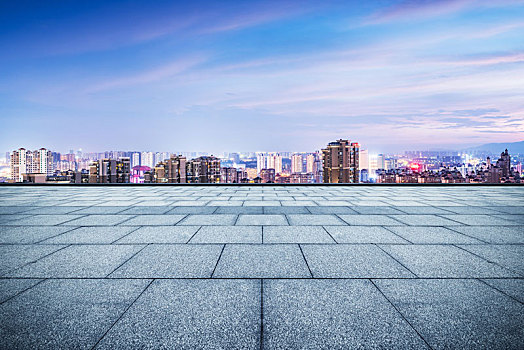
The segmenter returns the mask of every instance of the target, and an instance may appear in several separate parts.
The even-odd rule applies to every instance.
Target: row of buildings
[[[142,158],[133,166],[132,152],[112,152],[85,154],[71,152],[63,156],[44,148],[34,151],[21,148],[9,154],[11,182],[62,182],[85,183],[280,183],[284,184],[307,183],[351,183],[366,182],[389,183],[488,183],[521,182],[521,165],[517,163],[516,167],[512,167],[511,158],[507,150],[501,154],[499,159],[492,163],[489,157],[481,166],[461,163],[461,158],[454,156],[441,158],[439,162],[421,155],[408,160],[380,155],[370,157],[366,150],[361,149],[359,143],[341,139],[330,143],[319,152],[282,154],[278,153],[258,153],[250,159],[241,159],[238,154],[223,159],[212,156],[201,156],[189,159],[184,155],[170,155],[164,152],[158,156],[160,160],[152,166],[142,165]],[[59,167],[65,162],[74,162],[75,166]],[[85,157],[91,157],[97,160],[90,160]]]

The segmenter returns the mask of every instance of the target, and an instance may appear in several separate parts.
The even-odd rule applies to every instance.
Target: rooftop
[[[524,187],[492,186],[357,186],[170,186],[130,187],[126,186],[10,187],[0,187],[0,348],[188,348],[256,349],[333,348],[524,348]]]

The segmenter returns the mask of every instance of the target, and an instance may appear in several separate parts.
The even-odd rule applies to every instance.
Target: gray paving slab
[[[179,244],[175,245],[149,245],[111,274],[109,277],[114,278],[210,278],[215,267],[223,247],[222,245],[198,245]]]
[[[202,226],[202,227],[189,243],[195,244],[196,243],[213,243],[217,244],[224,243],[262,243],[262,226]]]
[[[79,210],[84,209],[85,209],[85,207],[79,206],[73,206],[69,207],[63,206],[51,206],[47,207],[36,207],[28,212],[24,212],[24,214],[34,215],[41,214],[48,214],[52,215],[59,214],[64,214],[73,213]]]
[[[225,206],[227,207],[222,206],[217,208],[215,214],[263,214],[264,212],[264,207],[248,206],[250,207],[243,207],[231,206],[233,207]]]
[[[106,206],[102,207],[89,207],[72,212],[72,214],[85,215],[96,215],[100,214],[109,215],[118,214],[127,209],[128,208],[120,206],[116,207],[113,207]]]
[[[332,243],[336,243],[326,231],[323,227],[319,226],[265,226],[263,230],[263,235],[264,243]]]
[[[185,219],[178,223],[178,225],[210,225],[217,226],[215,225],[229,226],[233,225],[237,219],[237,215],[233,214],[218,214],[206,215],[190,214]]]
[[[399,214],[405,214],[397,208],[392,207],[388,206],[377,206],[379,207],[371,206],[355,206],[351,208],[356,212],[360,214],[375,215]]]
[[[373,285],[369,280],[264,280],[263,296],[264,302],[264,346],[269,349],[384,349],[388,348],[417,349],[427,348],[424,342],[410,326]]]
[[[136,206],[132,207],[126,208],[122,211],[122,207],[119,214],[128,215],[148,215],[146,214],[154,215],[154,214],[158,215],[165,214],[169,212],[171,213],[170,211],[171,207],[161,206]]]
[[[454,214],[478,215],[499,214],[500,212],[495,210],[495,209],[483,207],[475,206],[465,206],[461,207],[456,206],[452,207],[440,207]],[[444,213],[447,214],[451,214],[449,213]]]
[[[6,274],[11,277],[40,278],[100,278],[105,277],[122,264],[142,248],[144,246],[132,245],[72,245],[40,259],[34,263],[28,264]],[[39,246],[42,247],[58,247],[54,245]]]
[[[27,245],[0,245],[0,276],[4,276],[9,272],[29,263],[35,262],[35,261],[64,247],[64,246],[55,245],[51,246]]]
[[[0,244],[26,244],[39,242],[51,237],[55,236],[73,229],[74,228],[68,227],[44,226],[0,226]]]
[[[311,214],[359,214],[354,210],[347,206],[312,206],[314,207],[309,206],[307,208]]]
[[[518,277],[518,274],[463,250],[457,247],[450,245],[382,245],[382,248],[419,277],[426,278],[479,278],[502,277]]]
[[[310,214],[310,211],[304,206],[281,206],[283,207],[275,206],[267,206],[269,207],[264,207],[263,210],[264,214]]]
[[[129,348],[130,344],[135,348],[210,349],[260,349],[260,281],[256,280],[156,280],[144,293],[117,324],[113,327],[99,344],[98,349]]]
[[[167,213],[168,214],[212,214],[217,210],[217,206],[184,206],[180,207],[175,207],[170,209]]]
[[[458,225],[459,227],[462,223],[451,220],[442,216],[432,215],[421,215],[411,214],[409,215],[391,215],[391,217],[395,219],[408,225],[415,226],[454,226]]]
[[[520,223],[509,220],[507,220],[487,215],[460,215],[442,215],[443,217],[468,225],[478,226],[493,225],[518,225]]]
[[[445,227],[423,226],[393,226],[388,228],[398,235],[412,243],[419,244],[481,244],[482,242],[474,238],[467,236]]]
[[[403,225],[405,224],[392,218],[387,216],[381,215],[371,215],[362,214],[358,215],[338,215],[339,217],[350,225],[363,226],[367,225],[372,226],[394,226]]]
[[[133,228],[134,231],[113,243],[118,244],[135,244],[168,243],[187,243],[192,236],[197,232],[200,226],[144,226],[137,229]]]
[[[296,226],[297,225],[307,226],[324,225],[348,225],[340,219],[335,215],[325,214],[311,215],[295,214],[286,215],[290,225]]]
[[[396,244],[407,244],[409,242],[381,226],[325,226],[326,229],[338,243],[373,243]]]
[[[460,247],[487,260],[498,264],[518,273],[524,278],[524,245],[469,245]],[[497,277],[496,275],[491,277]]]
[[[0,304],[4,303],[4,302],[13,297],[27,290],[35,285],[41,281],[43,281],[39,279],[0,279]]]
[[[509,226],[461,226],[459,227],[453,227],[453,229],[464,234],[478,239],[485,242],[490,243],[517,243],[521,244],[524,243],[524,231],[521,227]]]
[[[44,244],[109,244],[119,239],[137,229],[139,227],[125,227],[103,226],[86,226],[82,227],[79,227],[64,233],[45,240],[40,243]]]
[[[520,302],[524,304],[524,279],[483,279],[484,283],[485,282],[494,288],[512,297]]]
[[[524,214],[524,206],[496,206],[498,207],[494,207],[493,209],[502,213],[513,214]]]
[[[374,282],[386,296],[399,310],[428,343],[434,349],[522,349],[524,345],[524,306],[516,301],[505,295],[476,280],[432,280],[417,279],[413,280],[375,280]]]
[[[75,215],[69,214],[71,215],[34,215],[16,220],[10,221],[4,224],[19,226],[30,225],[37,226],[46,225],[56,225],[68,222],[75,219],[83,217],[80,215]]]
[[[0,349],[91,349],[103,335],[145,288],[150,281],[144,280],[47,280],[8,301],[0,306]]]
[[[298,245],[289,244],[283,245],[278,244],[242,245],[231,244],[226,246],[218,263],[213,277],[222,278],[307,278],[311,276]]]
[[[396,207],[397,210],[401,212],[399,214],[407,213],[405,214],[433,215],[442,214],[450,214],[451,212],[441,207],[441,208],[430,206],[402,206],[400,207]]]
[[[71,226],[109,226],[116,225],[129,220],[129,219],[134,217],[134,215],[121,215],[117,214],[113,215],[102,215],[95,214],[91,215],[88,215],[72,220],[67,221],[62,225]]]
[[[124,221],[119,225],[124,226],[142,226],[142,225],[146,226],[169,225],[175,225],[185,218],[185,215],[168,215],[170,214],[160,215],[151,214],[149,215],[144,215],[130,216],[130,219]]]
[[[374,245],[362,244],[355,245],[343,244],[336,245],[303,245],[302,247],[306,260],[314,278],[410,278],[415,277],[412,273],[385,253],[378,247]]]
[[[17,214],[29,211],[33,209],[34,209],[34,207],[28,206],[0,206],[0,215],[11,214]]]
[[[236,225],[258,225],[256,226],[263,225],[288,225],[288,222],[284,214],[277,214],[253,215],[249,214],[241,214],[238,218]]]

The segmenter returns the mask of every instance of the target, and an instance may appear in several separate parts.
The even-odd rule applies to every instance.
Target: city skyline
[[[0,76],[0,150],[8,151],[22,146],[32,149],[45,145],[51,149],[67,150],[74,144],[87,150],[116,149],[181,149],[220,152],[236,150],[308,150],[313,145],[323,146],[326,141],[344,136],[383,150],[450,149],[485,143],[522,141],[524,133],[524,81],[524,66],[524,1],[447,0],[443,1],[325,2],[251,2],[247,3],[198,1],[187,4],[160,1],[153,4],[138,1],[122,3],[92,1],[88,3],[18,2],[0,4]]]

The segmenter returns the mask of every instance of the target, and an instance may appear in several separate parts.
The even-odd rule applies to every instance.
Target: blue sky
[[[173,151],[309,151],[318,149],[338,137],[359,141],[365,148],[383,152],[408,149],[449,148],[493,142],[508,142],[524,140],[524,0],[302,1],[36,1],[27,1],[0,2],[0,150],[46,147],[60,151],[79,148],[92,151],[115,149]]]

